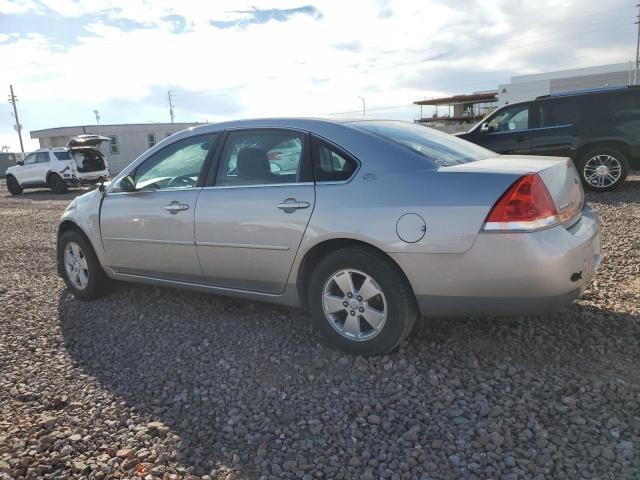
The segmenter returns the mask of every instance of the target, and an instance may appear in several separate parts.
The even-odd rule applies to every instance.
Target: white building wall
[[[499,85],[498,92],[498,105],[502,105],[515,102],[532,100],[539,96],[578,90],[606,87],[621,86],[630,84],[630,68],[628,64],[614,64],[537,74],[513,76],[510,83]]]
[[[197,123],[179,123],[173,124],[167,123],[157,124],[136,124],[102,125],[99,128],[95,125],[70,127],[62,127],[36,131],[31,131],[31,138],[38,138],[41,148],[64,147],[72,137],[83,134],[99,134],[106,137],[116,136],[119,153],[112,153],[110,146],[107,142],[103,143],[100,149],[105,156],[109,164],[111,174],[114,175],[118,173],[149,148],[148,139],[148,134],[155,134],[157,144],[167,136],[195,125]]]

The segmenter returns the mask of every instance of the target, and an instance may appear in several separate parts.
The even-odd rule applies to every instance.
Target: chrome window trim
[[[512,130],[500,132],[496,132],[486,133],[486,135],[498,135],[512,133],[524,132],[554,129],[571,127],[575,124],[564,124],[562,125],[543,127],[539,127],[524,129]]]
[[[185,187],[181,188],[175,187],[177,188],[167,188],[146,190],[124,191],[113,191],[107,192],[105,196],[119,195],[142,194],[158,193],[167,192],[176,192],[189,191],[202,190],[203,187]]]
[[[289,183],[265,184],[241,185],[218,185],[208,186],[202,187],[203,190],[220,189],[230,189],[249,188],[272,187],[302,186],[311,186],[315,185],[314,182],[291,182]]]

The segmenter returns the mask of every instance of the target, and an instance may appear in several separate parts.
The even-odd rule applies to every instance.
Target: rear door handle
[[[184,204],[177,201],[173,201],[168,205],[163,208],[173,214],[175,214],[179,212],[180,211],[188,210],[189,209],[189,205],[188,204]]]
[[[277,208],[281,209],[286,213],[291,213],[298,209],[305,209],[311,206],[309,202],[302,201],[298,201],[294,198],[288,198],[283,202],[277,205]]]

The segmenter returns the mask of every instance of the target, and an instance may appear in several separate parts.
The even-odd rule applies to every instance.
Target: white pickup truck
[[[96,135],[81,135],[71,139],[66,147],[50,148],[39,149],[31,153],[22,161],[6,170],[6,181],[9,192],[14,195],[20,195],[25,188],[34,188],[47,187],[56,193],[64,193],[69,186],[96,184],[106,180],[109,176],[108,163],[99,149],[101,143],[109,140],[109,138]]]

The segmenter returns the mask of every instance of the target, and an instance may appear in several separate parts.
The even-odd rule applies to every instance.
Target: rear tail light
[[[558,213],[552,198],[542,179],[536,174],[528,174],[521,177],[509,187],[492,208],[485,221],[483,231],[532,231],[550,227],[558,224]]]

